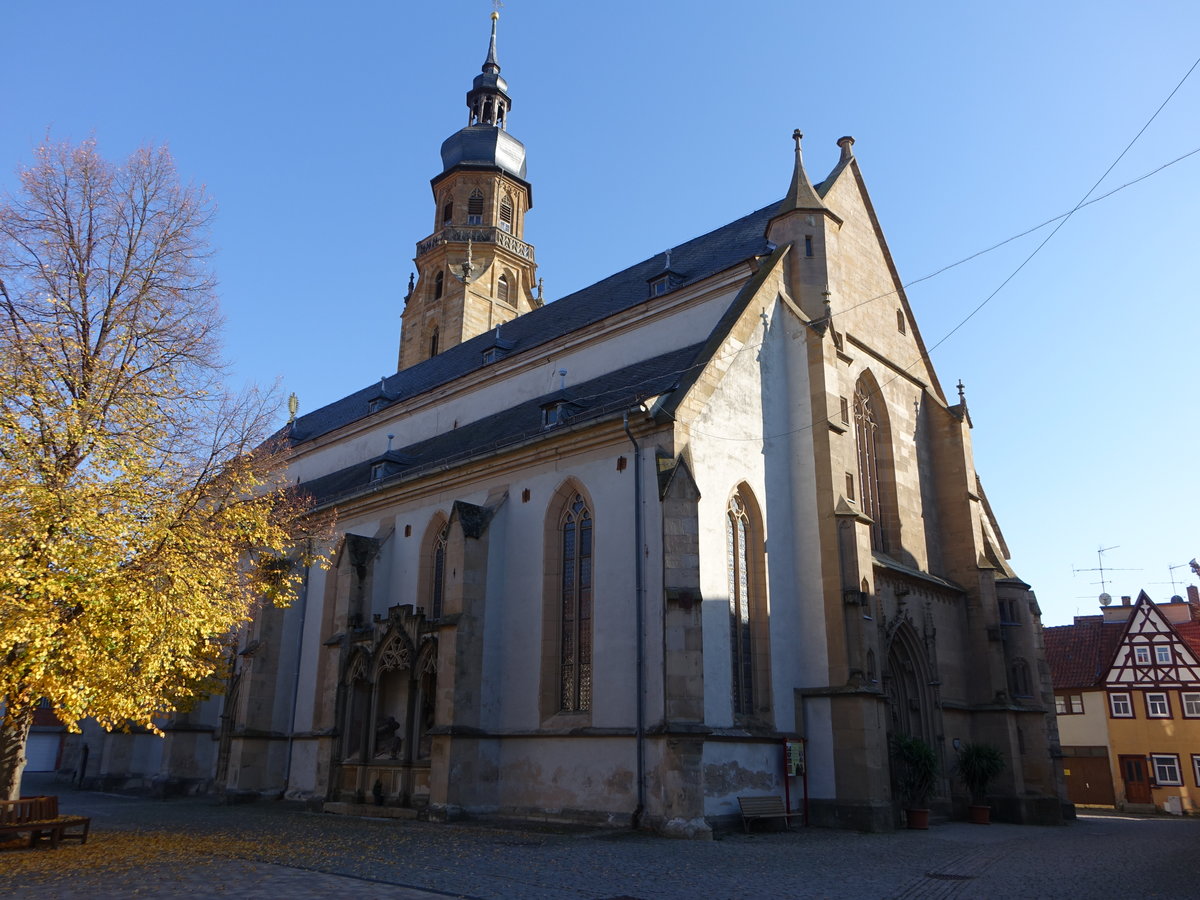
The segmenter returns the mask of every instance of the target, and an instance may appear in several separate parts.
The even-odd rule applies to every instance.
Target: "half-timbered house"
[[[1187,601],[1178,596],[1158,606],[1143,591],[1134,603],[1127,595],[1121,604],[1104,606],[1099,615],[1076,617],[1073,625],[1045,629],[1046,656],[1051,669],[1069,797],[1075,804],[1188,812],[1200,809],[1200,597],[1195,586],[1189,586]]]

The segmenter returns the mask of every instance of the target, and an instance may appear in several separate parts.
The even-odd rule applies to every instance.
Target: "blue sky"
[[[805,161],[817,181],[835,164],[839,136],[850,135],[901,276],[908,283],[1074,208],[1197,60],[1200,8],[1194,1],[826,4],[509,0],[500,11],[499,58],[513,98],[510,131],[526,144],[535,203],[526,225],[551,299],[781,198],[790,174],[793,127],[805,131]],[[319,2],[27,2],[0,5],[0,189],[12,188],[14,171],[49,130],[55,140],[96,137],[105,156],[119,159],[143,143],[168,143],[184,178],[205,184],[219,206],[212,236],[227,328],[227,355],[237,379],[280,384],[309,411],[394,371],[402,300],[416,243],[434,227],[429,179],[440,171],[439,144],[467,121],[464,96],[485,55],[491,3],[486,0]],[[1048,625],[1094,610],[1099,587],[1096,550],[1105,546],[1109,593],[1170,596],[1170,568],[1198,556],[1196,452],[1200,437],[1197,385],[1200,152],[1078,212],[1001,291],[932,353],[945,390],[963,380],[974,423],[976,463],[1020,574],[1037,592]],[[935,345],[1005,281],[1050,231],[1043,229],[907,290],[926,344]],[[1095,192],[1101,195],[1200,148],[1200,76],[1195,72]],[[1186,567],[1174,570],[1178,592],[1191,576]]]

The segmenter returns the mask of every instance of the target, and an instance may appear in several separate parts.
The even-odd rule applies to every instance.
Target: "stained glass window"
[[[445,568],[446,552],[449,529],[448,523],[440,529],[435,541],[433,551],[433,574],[431,586],[430,607],[430,615],[434,618],[440,618],[442,614],[445,580]]]
[[[751,600],[750,553],[748,546],[749,519],[742,499],[736,492],[729,503],[726,522],[728,583],[730,611],[732,683],[731,685],[734,716],[751,715],[754,711],[754,645],[750,604]]]
[[[854,402],[855,429],[857,445],[859,484],[862,510],[873,520],[871,531],[872,549],[886,552],[880,496],[878,465],[878,421],[872,406],[870,390],[861,380],[856,388]]]
[[[582,495],[576,493],[564,518],[561,530],[562,565],[560,663],[561,692],[560,707],[563,711],[585,711],[590,709],[592,664],[592,517]]]

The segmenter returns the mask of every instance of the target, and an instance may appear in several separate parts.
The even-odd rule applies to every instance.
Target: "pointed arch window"
[[[762,541],[755,504],[748,488],[743,484],[732,494],[726,511],[727,571],[729,599],[731,664],[731,692],[734,717],[740,719],[769,712],[769,646],[762,558]]]
[[[506,195],[502,200],[500,206],[500,228],[507,232],[511,232],[513,228],[514,210],[512,200],[510,196]]]
[[[431,357],[436,356],[439,350],[439,329],[435,327],[431,333],[429,345],[429,356]]]
[[[439,531],[435,538],[432,550],[432,567],[429,602],[430,614],[432,618],[437,619],[442,617],[445,588],[446,554],[449,534],[448,521]]]
[[[560,710],[573,712],[590,710],[592,665],[592,546],[593,524],[591,513],[582,495],[575,493],[561,521],[561,577],[560,692]]]
[[[854,401],[854,420],[856,437],[858,470],[861,505],[863,512],[872,519],[871,534],[871,548],[881,552],[887,551],[883,525],[879,470],[879,421],[875,411],[871,391],[861,378],[856,387]]]
[[[443,226],[449,226],[452,224],[453,216],[453,200],[447,200],[443,207],[443,211],[442,222]]]
[[[442,297],[444,290],[444,273],[440,271],[436,273],[434,281],[434,299],[436,300]]]
[[[497,297],[502,303],[511,304],[511,292],[509,280],[505,274],[501,274],[498,279],[497,284]]]
[[[467,217],[467,225],[483,225],[484,194],[476,188],[471,194],[468,200]]]

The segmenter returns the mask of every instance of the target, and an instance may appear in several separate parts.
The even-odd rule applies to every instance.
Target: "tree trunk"
[[[6,704],[0,722],[0,799],[17,800],[20,796],[22,775],[27,761],[25,753],[34,715],[35,707]]]

